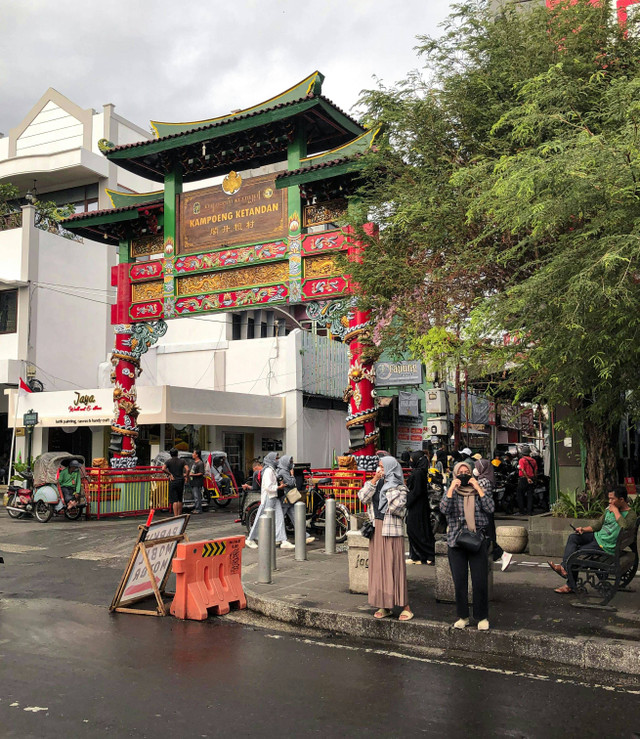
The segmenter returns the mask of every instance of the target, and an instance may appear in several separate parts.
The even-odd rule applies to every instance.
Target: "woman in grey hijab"
[[[283,492],[285,497],[288,492],[297,487],[297,483],[293,473],[293,459],[291,455],[283,455],[278,462],[277,472],[278,481],[284,484]],[[283,496],[282,503],[284,516],[289,518],[291,525],[295,531],[294,505],[287,502]],[[307,535],[306,540],[307,545],[315,541],[315,537]]]
[[[401,609],[399,621],[407,621],[414,617],[409,605],[404,550],[404,514],[407,492],[401,466],[394,457],[381,457],[377,471],[371,480],[367,481],[358,494],[362,502],[367,505],[367,511],[374,524],[374,533],[369,543],[369,576],[368,599],[369,604],[377,608],[374,617],[379,619],[391,616],[393,607],[398,605]]]
[[[281,549],[293,549],[294,545],[287,541],[286,532],[282,507],[278,494],[279,487],[276,472],[278,456],[276,452],[271,452],[263,459],[263,469],[261,483],[261,502],[253,526],[245,543],[248,548],[258,548],[255,540],[257,536],[259,520],[265,510],[275,509],[275,532],[276,544],[280,543]]]

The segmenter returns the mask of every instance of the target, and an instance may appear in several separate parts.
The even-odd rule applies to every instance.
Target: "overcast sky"
[[[373,75],[391,85],[420,63],[413,49],[418,34],[436,34],[450,4],[447,0],[198,0],[112,0],[108,4],[87,0],[23,0],[19,2],[3,0],[0,27],[0,131],[5,133],[20,122],[50,85],[82,107],[100,110],[103,103],[115,103],[117,112],[147,129],[149,120],[186,121],[208,118],[257,103],[286,89],[317,69],[326,76],[322,94],[349,112],[362,89],[374,86]]]

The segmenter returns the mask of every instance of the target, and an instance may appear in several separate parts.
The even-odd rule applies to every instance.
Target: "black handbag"
[[[471,531],[466,528],[462,528],[459,532],[456,538],[455,545],[460,548],[473,553],[477,553],[480,549],[485,539],[484,533],[477,531]]]
[[[375,531],[374,523],[370,521],[366,521],[360,530],[360,534],[364,537],[368,539],[372,539]]]

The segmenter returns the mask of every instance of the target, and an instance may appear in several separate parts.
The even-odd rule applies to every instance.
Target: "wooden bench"
[[[569,557],[566,570],[572,570],[575,577],[577,600],[572,606],[616,610],[613,606],[608,605],[619,590],[626,589],[632,581],[638,569],[638,545],[637,541],[640,518],[635,527],[628,530],[622,529],[618,537],[614,554],[593,550],[578,550]]]

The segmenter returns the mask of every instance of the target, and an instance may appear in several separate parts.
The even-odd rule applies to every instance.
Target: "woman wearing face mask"
[[[458,537],[463,530],[481,533],[489,526],[488,514],[493,513],[495,506],[493,498],[485,493],[483,489],[473,475],[468,463],[460,462],[455,465],[453,472],[454,478],[445,497],[440,501],[440,508],[447,518],[447,538],[449,562],[454,585],[458,620],[454,624],[454,628],[462,629],[469,625],[468,574],[470,570],[473,595],[473,613],[478,625],[479,630],[489,630],[488,611],[488,540],[485,538],[477,551],[472,551],[457,543]]]
[[[380,458],[380,464],[373,478],[365,484],[358,494],[361,501],[367,505],[367,511],[374,524],[374,534],[369,543],[369,568],[368,603],[377,608],[374,617],[379,619],[391,616],[393,606],[401,606],[400,621],[407,621],[414,617],[408,602],[408,593],[404,552],[404,530],[403,521],[406,504],[407,489],[405,485],[402,470],[397,460],[389,456]]]
[[[407,485],[409,492],[407,498],[407,531],[409,542],[409,557],[406,561],[407,564],[424,564],[433,565],[435,561],[435,542],[430,520],[428,470],[428,457],[421,451],[413,451],[410,456],[412,471],[407,481]]]

